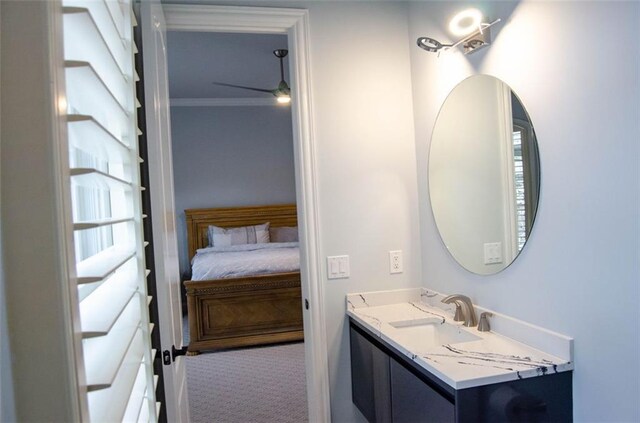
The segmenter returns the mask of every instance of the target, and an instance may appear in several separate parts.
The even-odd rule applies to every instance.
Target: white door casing
[[[196,5],[177,5],[165,4],[166,30],[181,31],[256,33],[274,33],[287,34],[288,40],[292,101],[291,105],[292,111],[296,189],[301,257],[301,281],[303,298],[309,302],[309,308],[303,307],[307,393],[310,421],[319,423],[331,421],[326,333],[324,313],[322,262],[320,255],[320,233],[317,200],[316,154],[314,141],[309,46],[309,17],[307,9],[295,9]],[[145,64],[145,77],[148,69]]]
[[[179,270],[175,214],[168,86],[166,48],[166,32],[163,11],[159,1],[141,2],[141,24],[143,43],[144,76],[149,180],[153,233],[153,249],[154,253],[161,349],[171,351],[173,346],[179,349],[182,344],[182,318],[180,294],[180,274]],[[163,371],[167,418],[170,422],[187,423],[189,418],[186,381],[186,365],[184,357],[177,357],[175,362],[164,366]]]

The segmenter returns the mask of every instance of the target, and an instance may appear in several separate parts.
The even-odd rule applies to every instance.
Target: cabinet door
[[[455,422],[455,409],[454,404],[392,358],[390,364],[391,377],[392,417],[394,423],[438,422],[437,423]]]
[[[350,331],[352,390],[353,402],[367,419],[370,423],[386,423],[391,422],[391,402],[389,372],[389,356],[376,347],[352,327]]]

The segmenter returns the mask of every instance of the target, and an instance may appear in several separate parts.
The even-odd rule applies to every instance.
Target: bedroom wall
[[[232,206],[295,203],[295,184],[291,111],[290,107],[266,106],[244,106],[240,107],[171,107],[171,114],[175,198],[181,275],[190,270],[186,234],[185,209]]]
[[[639,421],[639,314],[639,208],[640,104],[640,46],[629,41],[638,38],[640,2],[523,2],[475,2],[490,18],[503,18],[492,47],[468,57],[458,54],[443,53],[440,58],[415,48],[411,50],[420,208],[424,285],[445,293],[465,293],[480,305],[575,338],[574,421]],[[438,236],[429,204],[427,169],[431,132],[439,109],[447,93],[466,76],[479,73],[496,75],[512,87],[530,114],[538,138],[542,171],[541,194],[537,218],[530,238],[519,258],[502,273],[484,277],[473,275],[459,267],[448,254]],[[415,2],[410,4],[410,41],[424,35],[448,42],[445,24],[454,13],[473,2]]]

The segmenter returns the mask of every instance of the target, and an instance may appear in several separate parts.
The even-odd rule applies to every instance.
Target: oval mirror
[[[509,266],[522,250],[531,232],[538,204],[540,185],[540,172],[538,148],[532,123],[523,105],[507,84],[496,78],[484,74],[468,78],[457,85],[447,97],[439,113],[432,136],[428,169],[430,200],[436,224],[443,242],[456,261],[469,271],[483,275],[494,274]]]

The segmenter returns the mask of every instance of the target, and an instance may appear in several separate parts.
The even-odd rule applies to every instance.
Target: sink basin
[[[426,348],[448,344],[454,344],[475,341],[481,338],[470,333],[459,326],[443,322],[440,318],[423,318],[419,319],[390,322],[388,323],[396,329],[394,336],[401,343],[412,349],[422,350]]]
[[[418,319],[406,320],[394,321],[388,323],[396,329],[401,329],[432,324],[440,324],[444,323],[443,318],[432,317],[430,318],[422,318]]]

